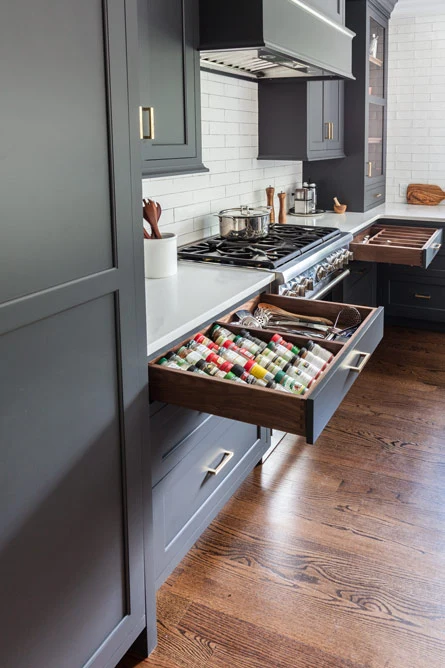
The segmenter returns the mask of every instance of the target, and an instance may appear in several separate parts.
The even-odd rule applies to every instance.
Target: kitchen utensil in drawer
[[[331,326],[333,325],[333,321],[323,317],[315,316],[310,316],[299,314],[291,313],[270,303],[259,303],[257,308],[264,311],[268,311],[275,316],[280,316],[281,319],[285,318],[288,319],[296,319],[307,322],[315,323],[315,324]]]

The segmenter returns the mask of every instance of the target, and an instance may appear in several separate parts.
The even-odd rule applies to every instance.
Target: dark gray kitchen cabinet
[[[342,301],[346,304],[376,307],[377,303],[377,267],[375,263],[356,261],[349,264],[350,275],[346,277],[341,286],[343,292]]]
[[[0,215],[2,230],[0,249],[0,619],[1,628],[0,665],[5,668],[22,665],[50,668],[113,668],[136,638],[145,639],[146,650],[155,643],[154,589],[152,551],[150,546],[151,494],[143,490],[141,464],[147,384],[144,301],[137,115],[137,0],[57,0],[18,0],[2,5],[0,12],[0,71],[5,93],[0,101]]]
[[[308,160],[328,159],[343,157],[344,131],[344,82],[336,80],[327,80],[307,83],[308,93]]]
[[[142,161],[142,172],[144,176],[154,176],[207,171],[202,163],[201,134],[200,70],[198,46],[199,32],[199,0],[138,0],[140,105],[139,112]]]
[[[347,205],[349,211],[366,211],[385,202],[387,101],[388,43],[388,20],[395,4],[394,0],[346,0],[346,27],[357,33],[352,43],[353,57],[353,73],[356,79],[344,82],[344,151],[347,158],[328,164],[321,160],[303,164],[304,180],[310,177],[317,183],[320,207],[331,210],[334,195]]]
[[[344,23],[345,0],[306,0],[306,4],[322,13],[328,17],[340,23]]]
[[[152,415],[150,422],[150,434],[154,447],[152,451],[153,473],[153,507],[156,586],[160,586],[185,555],[204,530],[270,446],[270,431],[256,426],[174,406],[156,403],[151,406],[158,410]]]
[[[290,79],[260,81],[258,93],[259,107],[259,159],[296,160],[326,160],[344,157],[343,142],[344,82],[336,80],[331,80],[308,82]]]
[[[381,265],[379,273],[379,299],[381,304],[385,306],[385,317],[392,323],[406,324],[427,323],[440,323],[445,324],[445,248],[441,247],[437,254],[427,269],[416,267],[389,264]],[[404,226],[426,227],[431,226],[432,222],[410,221],[403,221]],[[401,225],[401,220],[385,219],[385,225]],[[433,226],[445,229],[445,222],[436,221]]]

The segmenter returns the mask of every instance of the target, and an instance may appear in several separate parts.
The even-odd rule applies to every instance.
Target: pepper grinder
[[[270,216],[270,222],[271,224],[275,223],[274,197],[275,189],[274,187],[270,186],[266,188],[267,202],[267,206],[271,207]]]
[[[286,210],[286,193],[284,192],[279,192],[278,196],[280,203],[279,215],[278,222],[282,224],[286,223],[287,221]]]

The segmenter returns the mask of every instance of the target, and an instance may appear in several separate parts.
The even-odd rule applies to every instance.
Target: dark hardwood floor
[[[158,593],[159,645],[151,657],[142,663],[126,656],[119,668],[375,668],[444,668],[445,656],[445,334],[424,331],[389,328],[380,347],[315,446],[306,445],[302,438],[288,435],[264,465],[255,469]]]

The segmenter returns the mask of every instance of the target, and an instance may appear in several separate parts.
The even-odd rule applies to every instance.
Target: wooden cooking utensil
[[[434,206],[439,205],[445,198],[445,193],[439,186],[423,184],[409,184],[407,190],[407,200],[408,204]]]
[[[286,207],[286,193],[284,192],[280,192],[279,194],[278,192],[278,197],[280,204],[278,221],[281,225],[287,222]]]
[[[150,225],[152,232],[152,238],[158,239],[162,238],[158,225],[158,210],[156,204],[153,200],[147,199],[143,199],[143,214],[145,219]]]
[[[298,319],[302,321],[311,323],[327,325],[328,326],[332,326],[333,322],[327,318],[310,316],[299,314],[291,313],[274,305],[265,303],[261,303],[257,305],[261,308],[277,314],[277,315],[294,318]]]
[[[270,223],[275,223],[274,197],[275,189],[274,187],[270,186],[266,188],[267,202],[267,206],[271,207],[270,216]]]

